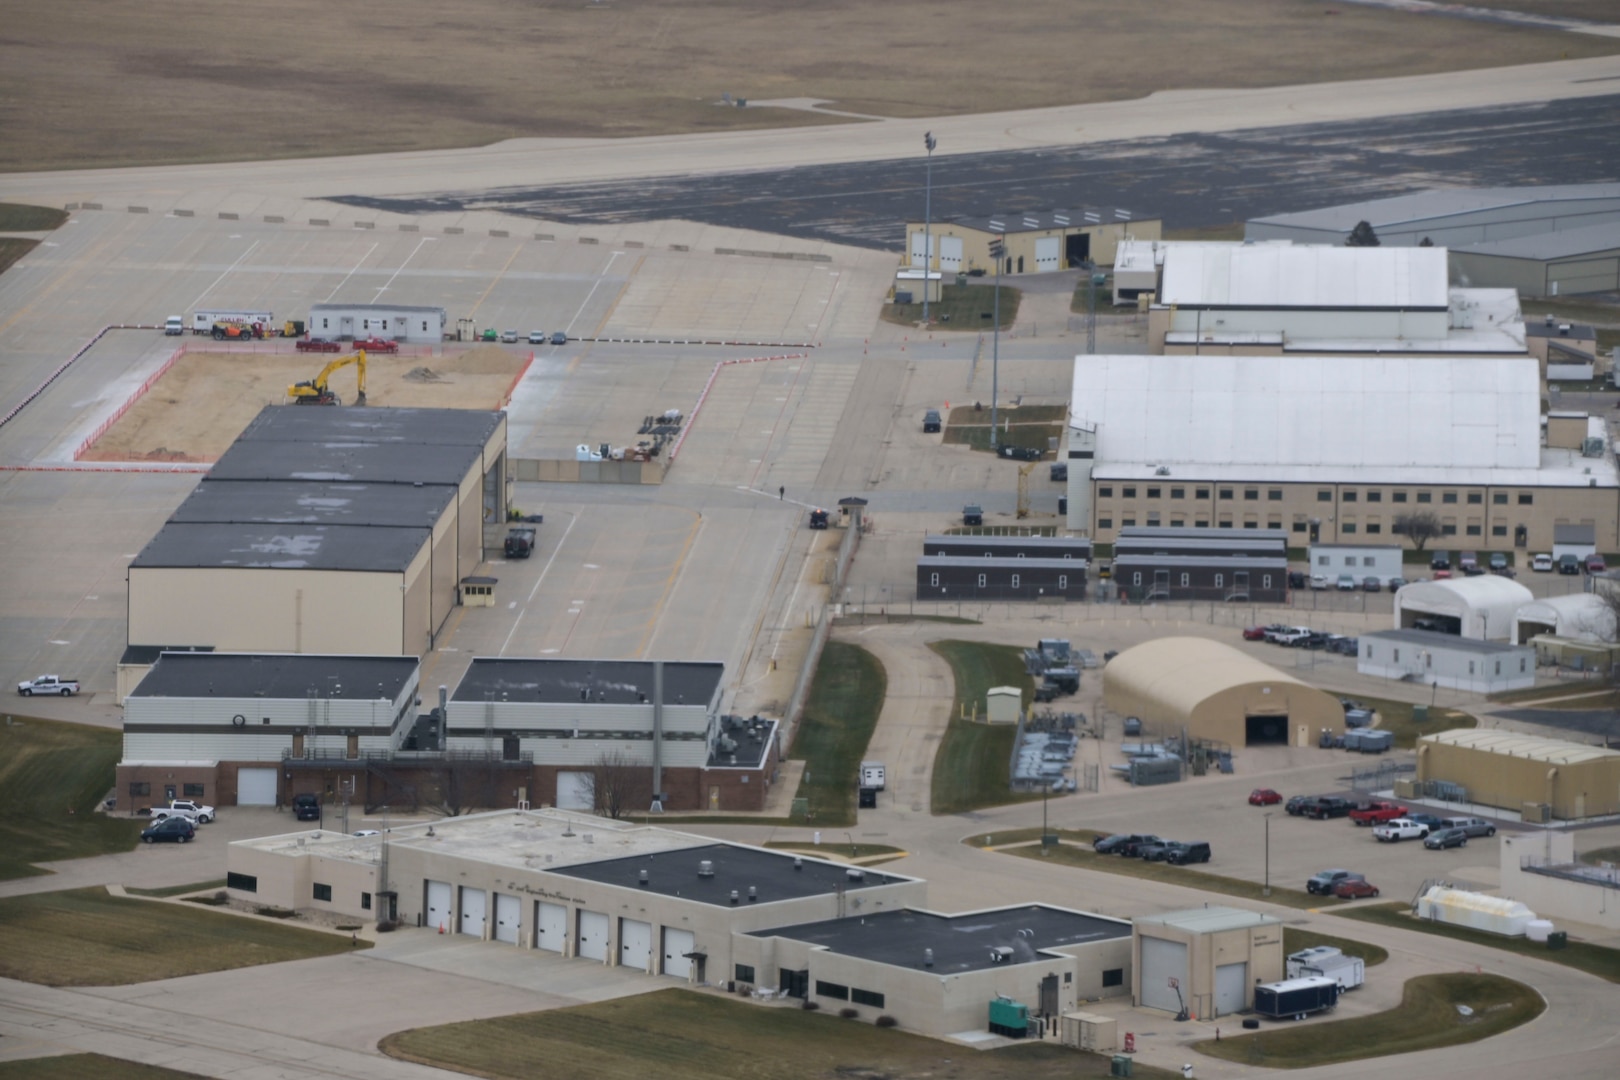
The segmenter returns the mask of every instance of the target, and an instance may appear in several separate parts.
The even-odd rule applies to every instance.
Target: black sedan
[[[171,841],[182,843],[189,842],[195,836],[195,828],[189,820],[179,817],[167,817],[156,822],[141,832],[140,836],[142,841],[148,844],[163,841]]]

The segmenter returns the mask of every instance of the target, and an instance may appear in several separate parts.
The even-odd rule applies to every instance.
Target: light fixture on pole
[[[1042,800],[1043,818],[1041,840],[1041,854],[1045,856],[1048,852],[1049,835],[1047,807],[1048,796],[1051,786],[1050,780],[1043,782],[1042,789]]]
[[[996,273],[994,286],[992,376],[992,418],[990,438],[991,451],[997,451],[999,447],[997,402],[998,398],[999,346],[999,300],[1001,272],[1005,253],[1003,226],[1000,221],[992,221],[988,224],[998,234],[990,241],[989,252],[996,264]]]
[[[1264,814],[1265,832],[1265,848],[1263,896],[1269,897],[1271,893],[1269,882],[1269,825],[1272,814],[1268,813]]]
[[[931,156],[937,144],[931,132],[925,132],[924,142],[927,154],[925,169],[925,239],[923,265],[923,327],[929,326],[929,288],[931,280],[932,251],[931,246]]]

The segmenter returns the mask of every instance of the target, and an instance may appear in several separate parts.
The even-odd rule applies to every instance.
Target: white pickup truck
[[[1429,832],[1428,826],[1405,818],[1399,818],[1373,828],[1373,835],[1379,842],[1397,842],[1407,839],[1420,839],[1426,837]]]
[[[18,683],[18,693],[22,696],[27,697],[37,694],[48,695],[71,696],[79,692],[79,684],[77,680],[65,679],[58,675],[39,675],[34,680]]]
[[[214,807],[197,803],[190,800],[171,800],[167,807],[156,807],[149,812],[153,821],[169,817],[182,817],[196,824],[211,823],[215,818],[215,811]]]

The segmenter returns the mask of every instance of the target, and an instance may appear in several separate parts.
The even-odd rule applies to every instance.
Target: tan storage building
[[[1236,908],[1214,906],[1133,919],[1132,992],[1135,1005],[1176,1013],[1185,1009],[1193,1020],[1204,1020],[1240,1012],[1253,1007],[1253,986],[1283,979],[1286,970],[1281,921],[1274,917]]]
[[[1113,265],[1118,244],[1127,237],[1150,241],[1160,238],[1162,222],[1158,219],[1133,219],[1130,211],[1120,209],[1081,208],[932,221],[908,221],[907,268],[922,270],[925,250],[930,249],[929,269],[948,275],[978,270],[993,276],[997,268],[990,254],[991,241],[1003,237],[1006,257],[1000,271],[1006,276],[1056,271],[1091,263],[1103,266]]]
[[[1620,813],[1620,751],[1564,741],[1497,730],[1470,729],[1441,732],[1418,739],[1417,783],[1444,782],[1465,789],[1459,799],[1522,813],[1526,821],[1574,820]]]
[[[1168,732],[1185,730],[1189,736],[1228,744],[1234,747],[1271,744],[1314,745],[1323,729],[1339,735],[1344,731],[1343,709],[1335,698],[1230,646],[1203,638],[1171,637],[1146,642],[1120,653],[1104,668],[1104,705],[1115,714],[1141,717],[1149,731]]]

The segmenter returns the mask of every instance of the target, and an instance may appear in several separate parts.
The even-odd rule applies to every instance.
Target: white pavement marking
[[[619,251],[613,251],[604,269],[597,277],[590,290],[574,316],[566,326],[564,332],[566,336],[573,338],[573,328],[578,319],[584,312],[595,292],[610,269],[614,260],[625,252]]]
[[[397,277],[426,243],[436,241],[436,237],[423,237],[407,258],[399,266],[384,285],[376,290],[376,297],[380,298],[383,292],[387,291]]]
[[[375,243],[360,258],[351,269],[338,283],[327,297],[325,302],[331,302],[341,288],[358,270],[365,261],[381,244]]]
[[[501,647],[499,655],[504,656],[511,640],[540,587],[567,540],[568,536],[578,519],[578,514],[570,514],[570,521],[552,554],[535,583],[525,602],[524,611],[519,613]]]
[[[259,245],[259,241],[254,241],[241,256],[224,271],[187,306],[187,310],[195,310],[209,293],[216,287],[250,255]]]

